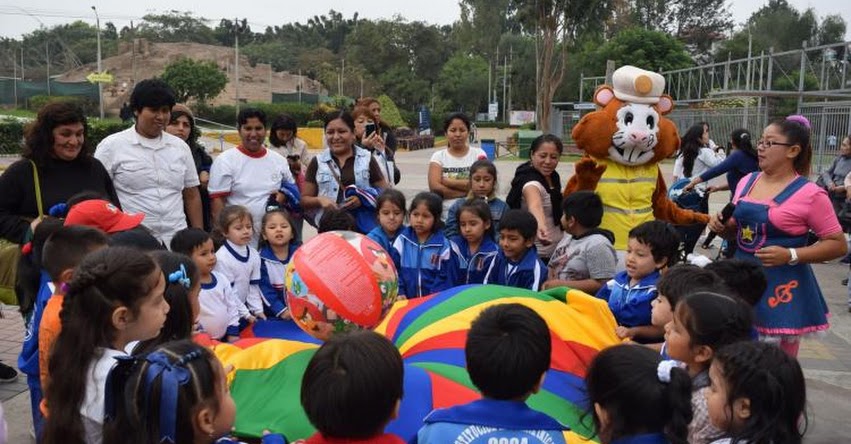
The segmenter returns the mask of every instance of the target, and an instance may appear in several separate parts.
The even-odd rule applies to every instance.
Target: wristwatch
[[[790,256],[791,256],[789,262],[788,260],[788,265],[797,265],[799,261],[796,249],[794,248],[789,248]]]

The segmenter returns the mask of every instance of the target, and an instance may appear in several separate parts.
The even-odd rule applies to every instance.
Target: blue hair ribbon
[[[67,215],[69,208],[66,203],[57,203],[48,210],[48,214],[53,217],[63,218]]]
[[[145,386],[148,390],[145,394],[145,408],[142,412],[146,412],[151,389],[156,378],[160,377],[160,411],[159,426],[160,436],[159,443],[176,443],[176,423],[179,388],[190,380],[191,375],[190,370],[185,367],[186,363],[201,356],[200,352],[194,351],[185,355],[172,364],[166,354],[162,352],[152,352],[144,358],[149,364],[145,377]]]
[[[179,269],[173,272],[168,275],[168,283],[179,283],[187,289],[191,289],[191,281],[189,278],[184,264],[181,264]]]

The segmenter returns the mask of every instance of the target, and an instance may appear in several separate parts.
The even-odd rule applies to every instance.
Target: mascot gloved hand
[[[600,227],[615,233],[615,249],[625,251],[629,231],[642,223],[656,219],[676,224],[708,223],[709,215],[681,209],[667,197],[667,187],[658,164],[676,152],[679,146],[679,138],[675,124],[664,116],[674,109],[673,98],[662,93],[665,85],[664,76],[632,66],[623,66],[613,73],[613,86],[603,85],[595,91],[594,102],[603,109],[586,114],[573,129],[572,136],[579,148],[585,151],[585,156],[575,164],[575,174],[569,180],[563,192],[565,196],[579,190],[596,191],[604,203],[604,215]]]

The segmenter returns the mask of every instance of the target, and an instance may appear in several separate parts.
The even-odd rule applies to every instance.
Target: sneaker
[[[17,380],[19,374],[17,370],[12,367],[2,363],[0,363],[0,383],[9,383],[13,382]]]

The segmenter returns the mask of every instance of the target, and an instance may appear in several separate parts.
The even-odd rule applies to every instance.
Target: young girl
[[[709,419],[704,394],[709,385],[709,367],[715,352],[723,346],[750,339],[752,324],[752,309],[739,299],[717,293],[701,291],[689,295],[679,301],[675,307],[673,320],[665,325],[665,337],[668,356],[685,364],[689,375],[692,379],[692,405],[694,417],[689,427],[689,444],[707,444],[721,432],[713,427]]]
[[[46,386],[46,407],[49,411],[43,434],[43,442],[47,444],[64,443],[76,444],[101,442],[104,416],[104,389],[107,376],[117,357],[126,355],[125,351],[133,341],[143,341],[156,337],[164,324],[169,307],[163,296],[166,278],[152,258],[137,250],[112,246],[89,254],[77,269],[67,291],[61,313],[62,329],[55,343],[49,366],[49,375],[58,381]]]
[[[156,261],[166,277],[164,296],[170,308],[162,329],[156,337],[139,343],[133,351],[134,355],[148,352],[166,342],[190,338],[200,311],[199,298],[201,287],[198,269],[191,258],[185,255],[166,251],[158,251],[149,254]]]
[[[449,242],[443,235],[441,218],[442,200],[436,193],[422,192],[415,196],[411,204],[409,216],[410,226],[403,228],[393,244],[396,267],[399,273],[399,296],[412,298],[425,296],[452,287],[453,281],[449,264],[451,253]]]
[[[218,225],[223,232],[225,239],[223,244],[216,253],[217,261],[215,270],[224,276],[232,287],[239,301],[238,307],[240,319],[248,323],[253,323],[256,318],[265,319],[263,303],[259,286],[261,260],[258,252],[250,246],[253,230],[253,219],[247,208],[235,205],[224,208],[219,215]]]
[[[460,235],[453,236],[450,240],[452,255],[451,266],[454,277],[453,285],[476,284],[483,283],[486,274],[499,249],[491,234],[493,229],[490,209],[485,201],[478,199],[465,201],[457,212]]]
[[[711,421],[714,426],[723,431],[725,438],[714,442],[718,444],[744,443],[751,444],[800,444],[804,433],[799,425],[806,422],[805,412],[806,396],[805,380],[799,363],[774,345],[760,342],[740,342],[722,348],[717,353],[709,371],[710,387],[705,395]]]
[[[227,385],[226,372],[219,361],[209,350],[188,340],[171,342],[158,346],[152,353],[138,359],[123,361],[112,373],[108,389],[107,415],[110,420],[105,427],[105,442],[121,442],[131,444],[146,444],[164,442],[179,444],[208,443],[233,443],[228,439],[221,439],[229,434],[235,421],[236,407]],[[266,435],[262,443],[283,442],[281,435]]]
[[[444,234],[448,238],[458,234],[458,212],[466,200],[481,199],[487,203],[490,210],[493,230],[491,234],[496,242],[499,231],[499,222],[504,212],[508,210],[506,202],[496,197],[497,187],[497,171],[495,165],[486,158],[473,163],[470,168],[470,190],[466,199],[460,199],[455,201],[448,211]]]
[[[404,194],[397,190],[391,188],[383,191],[377,198],[378,218],[379,226],[368,233],[368,237],[374,240],[380,245],[389,253],[404,221],[406,203]]]
[[[601,351],[592,361],[585,379],[590,411],[601,443],[634,444],[686,444],[687,428],[692,416],[690,401],[691,395],[691,382],[688,374],[673,361],[663,361],[657,352],[638,345],[618,345]]]
[[[286,211],[279,209],[273,209],[264,215],[261,222],[261,238],[258,245],[260,252],[261,263],[260,268],[260,281],[259,286],[264,300],[265,314],[267,318],[291,319],[286,303],[284,291],[286,267],[295,251],[299,246],[295,229],[294,221]]]

